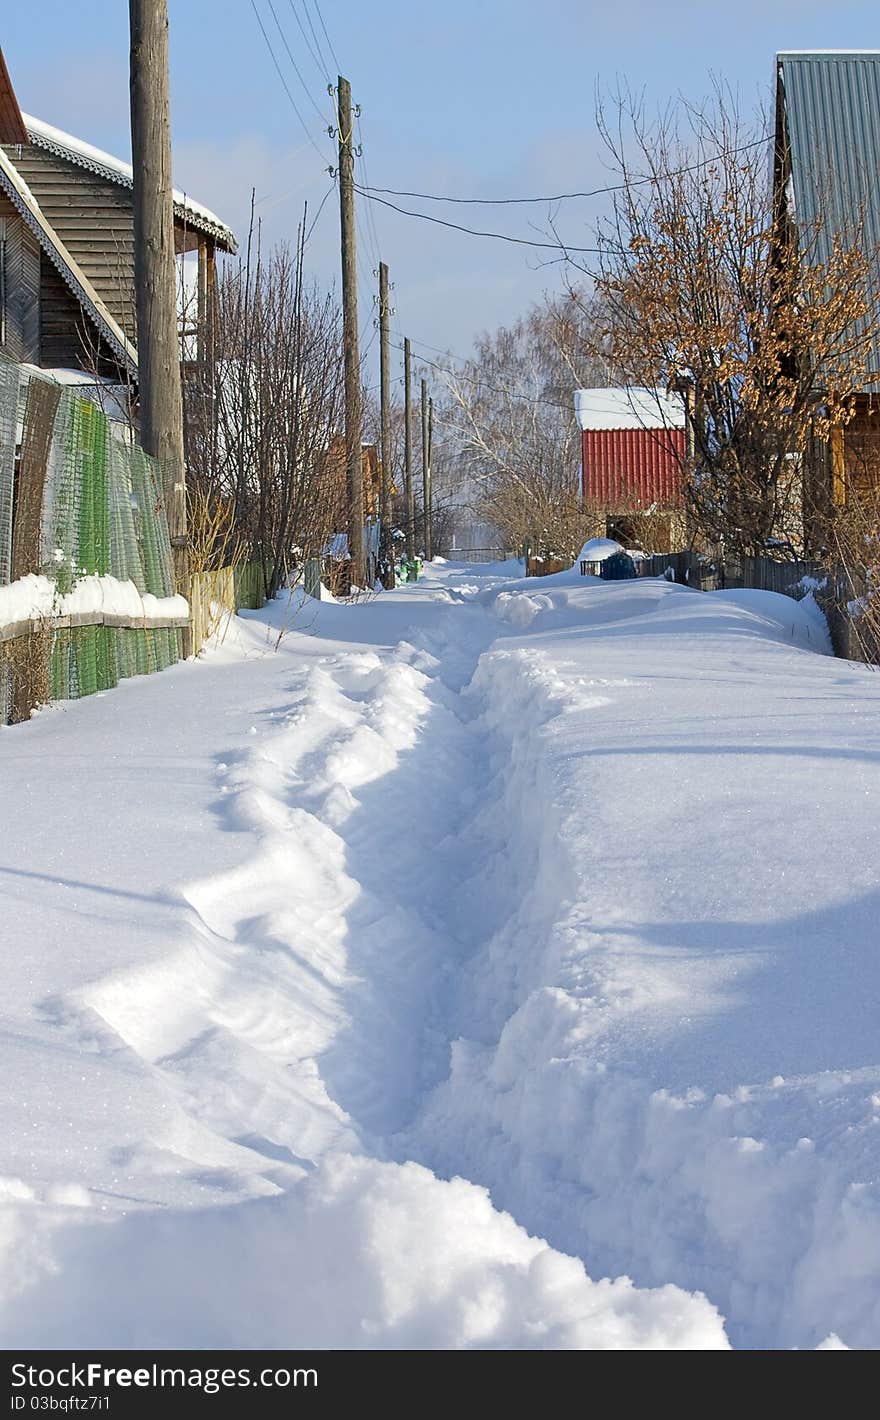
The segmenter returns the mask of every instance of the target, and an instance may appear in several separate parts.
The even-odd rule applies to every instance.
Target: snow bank
[[[530,625],[533,620],[543,612],[547,612],[553,610],[553,600],[545,594],[529,595],[522,592],[510,592],[502,591],[494,599],[495,614],[502,620],[515,627],[524,628]]]
[[[0,1341],[7,1345],[724,1347],[744,1346],[836,1349],[880,1345],[880,1061],[877,1048],[880,681],[832,657],[816,607],[766,593],[703,594],[659,580],[609,584],[567,573],[540,581],[450,564],[428,567],[424,581],[354,605],[307,602],[300,589],[236,621],[222,650],[0,735],[5,811],[16,827],[3,856],[3,979]]]
[[[458,887],[467,903],[491,892],[502,904],[488,941],[460,972],[460,1029],[451,1067],[404,1146],[441,1174],[453,1167],[490,1186],[495,1203],[602,1273],[628,1272],[641,1287],[669,1279],[716,1302],[736,1345],[815,1346],[833,1332],[850,1346],[880,1345],[880,1196],[875,1173],[880,1076],[872,1011],[880,986],[875,941],[877,819],[868,806],[880,791],[873,729],[865,746],[866,711],[880,708],[873,677],[807,649],[826,649],[810,608],[771,594],[698,594],[632,585],[581,593],[582,623],[541,618],[538,632],[484,654],[471,689],[497,765],[461,847],[475,874]]]
[[[59,596],[55,583],[46,576],[29,574],[0,589],[0,628],[46,617],[104,615],[130,618],[135,622],[148,625],[188,616],[189,608],[186,599],[178,595],[160,598],[148,593],[141,594],[133,582],[119,580],[110,576],[87,575],[79,578],[69,593]]]
[[[28,1267],[31,1285],[0,1303],[0,1333],[7,1348],[26,1344],[39,1334],[43,1346],[143,1348],[303,1348],[728,1349],[722,1322],[705,1298],[688,1296],[672,1286],[641,1292],[626,1279],[590,1281],[581,1262],[554,1251],[493,1208],[486,1191],[458,1178],[444,1183],[423,1168],[336,1155],[282,1197],[197,1214],[137,1213],[110,1223],[82,1223],[81,1210],[57,1210],[38,1243],[15,1239],[15,1268]],[[32,1276],[48,1246],[60,1272]]]
[[[430,719],[440,717],[450,738],[441,777],[456,794],[457,750],[468,743],[430,652],[403,641],[391,654],[334,644],[333,630],[358,628],[349,607],[320,607],[326,638],[291,631],[277,656],[176,668],[177,747],[167,752],[148,731],[164,698],[150,683],[137,697],[122,690],[82,724],[77,753],[124,761],[132,795],[113,793],[109,824],[84,817],[69,745],[64,784],[54,784],[52,841],[35,853],[27,814],[46,812],[31,768],[19,843],[32,843],[22,881],[41,880],[17,920],[35,946],[37,967],[6,992],[12,1019],[30,1021],[26,1061],[6,1072],[6,1184],[1,1190],[0,1340],[9,1345],[229,1346],[718,1348],[727,1346],[718,1312],[704,1299],[665,1285],[647,1292],[626,1281],[590,1281],[582,1261],[562,1255],[493,1206],[485,1190],[461,1179],[441,1180],[413,1162],[377,1162],[368,1152],[391,1153],[381,1137],[418,1099],[420,1077],[435,1051],[423,1050],[422,1012],[433,998],[442,937],[424,941],[424,927],[370,878],[355,844],[386,874],[396,875],[395,855],[359,832],[372,796],[401,772]],[[60,1040],[76,1071],[43,1095],[40,1053]],[[413,610],[404,602],[360,607],[375,636]],[[207,747],[216,826],[193,788]],[[60,1119],[76,1120],[75,1144],[57,1148]],[[288,614],[293,595],[267,608],[268,624]],[[50,867],[55,842],[66,844],[64,873]],[[375,830],[400,835],[394,813],[379,817]],[[65,904],[63,937],[54,930],[54,896]],[[267,619],[253,613],[243,625],[266,633]],[[81,876],[75,897],[64,890],[71,869]],[[159,816],[161,834],[143,832]],[[402,803],[414,802],[405,778]]]
[[[529,578],[459,587],[464,600],[473,600],[513,628],[524,630],[540,619],[533,629],[543,632],[567,627],[601,635],[608,624],[625,623],[633,637],[668,638],[683,634],[708,638],[745,637],[760,641],[779,641],[790,647],[828,655],[833,654],[826,618],[811,595],[799,601],[774,592],[744,590],[704,593],[680,584],[668,583],[661,579],[634,579],[627,584],[611,583],[590,575],[583,577],[573,568],[538,579]]]

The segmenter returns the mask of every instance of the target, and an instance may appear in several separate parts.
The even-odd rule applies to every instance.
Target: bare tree
[[[445,374],[446,394],[437,412],[443,457],[450,468],[450,482],[458,481],[457,500],[467,505],[476,519],[494,527],[506,547],[517,548],[528,542],[538,554],[574,557],[589,525],[577,493],[581,437],[574,417],[573,390],[583,384],[608,384],[612,371],[598,350],[596,313],[587,294],[578,292],[546,300],[512,325],[480,338],[472,358]]]
[[[599,107],[599,125],[623,186],[614,198],[611,215],[599,225],[596,291],[604,317],[591,349],[609,356],[627,384],[682,391],[689,404],[691,450],[681,471],[692,532],[705,542],[752,556],[771,546],[798,550],[803,534],[803,495],[816,447],[849,421],[854,407],[850,392],[864,384],[877,317],[876,262],[864,245],[856,212],[846,231],[823,231],[822,222],[798,222],[783,202],[774,211],[764,119],[745,123],[732,96],[718,87],[710,100],[697,108],[682,102],[655,121],[647,121],[640,102],[627,93],[618,94],[610,113]],[[572,297],[577,301],[584,273],[571,258]]]
[[[345,490],[333,452],[342,409],[341,331],[337,301],[304,279],[304,221],[295,251],[281,245],[264,257],[253,225],[243,259],[225,268],[217,285],[212,364],[197,365],[186,384],[188,458],[194,515],[223,529],[222,550],[228,557],[231,534],[262,567],[266,594],[270,597],[308,557],[320,555],[330,534],[340,525]]]

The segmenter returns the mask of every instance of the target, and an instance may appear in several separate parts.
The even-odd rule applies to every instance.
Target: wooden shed
[[[773,181],[777,239],[796,244],[800,225],[815,235],[818,261],[831,261],[836,240],[858,243],[867,259],[868,305],[875,306],[880,277],[880,50],[785,51],[776,56],[776,91]],[[822,546],[827,509],[861,501],[876,507],[880,496],[880,338],[873,337],[867,381],[852,389],[854,416],[845,428],[834,429],[829,445],[819,441],[806,469],[803,502],[806,545]]]
[[[131,165],[61,130],[20,111],[5,63],[0,53],[0,347],[10,358],[48,368],[72,368],[136,382],[137,366],[135,305],[133,275],[133,177]],[[184,193],[174,191],[175,244],[178,253],[198,252],[199,330],[208,330],[216,253],[235,251],[235,237],[219,217]]]

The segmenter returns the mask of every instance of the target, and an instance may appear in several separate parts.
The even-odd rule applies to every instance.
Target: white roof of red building
[[[676,394],[668,394],[660,389],[633,387],[609,387],[577,390],[574,396],[575,415],[581,430],[654,429],[680,429],[685,427],[685,413],[682,398]]]

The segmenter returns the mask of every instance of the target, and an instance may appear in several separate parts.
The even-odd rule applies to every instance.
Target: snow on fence
[[[110,422],[97,405],[51,379],[0,358],[0,723],[27,718],[34,706],[48,699],[76,698],[117,685],[119,678],[161,670],[180,657],[189,611],[186,598],[175,596],[171,550],[160,466],[131,441],[114,436]]]

